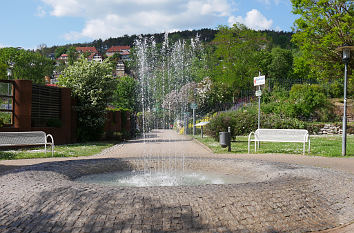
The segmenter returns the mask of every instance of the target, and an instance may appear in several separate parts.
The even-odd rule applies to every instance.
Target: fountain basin
[[[191,186],[211,184],[231,184],[246,183],[252,181],[247,178],[240,175],[221,174],[216,172],[194,171],[181,171],[177,170],[172,172],[151,172],[146,173],[139,171],[129,171],[106,173],[90,175],[79,177],[76,181],[85,183],[110,185],[115,186],[149,187],[152,186]]]
[[[219,185],[228,184],[237,184],[254,182],[258,182],[270,179],[272,176],[266,171],[262,169],[257,170],[253,167],[251,171],[250,164],[241,162],[237,163],[231,163],[218,159],[203,159],[176,157],[168,157],[160,158],[138,159],[125,159],[119,162],[109,164],[109,166],[102,164],[96,164],[94,170],[88,174],[81,174],[72,180],[78,182],[92,184],[100,184],[114,186],[148,187],[155,186],[194,186],[210,184],[215,184]],[[101,165],[103,169],[98,169]]]

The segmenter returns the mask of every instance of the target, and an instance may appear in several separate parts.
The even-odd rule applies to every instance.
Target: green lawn
[[[310,155],[323,156],[332,157],[341,156],[342,146],[342,135],[335,135],[333,136],[310,136],[311,144],[311,150]],[[215,141],[213,138],[196,136],[194,137],[201,142],[209,147],[214,153],[248,153],[248,136],[237,136],[235,142],[234,140],[231,144],[232,151],[228,152],[226,148],[221,148],[218,141]],[[275,143],[265,142],[261,144],[259,151],[257,148],[257,153],[274,153],[297,154],[302,154],[303,148],[303,143],[285,143],[277,142]],[[347,135],[347,156],[354,156],[354,135]],[[250,153],[254,153],[254,141],[251,145],[251,149]],[[308,144],[306,144],[306,154],[308,154]]]
[[[93,155],[99,153],[103,150],[114,145],[114,143],[110,142],[91,142],[89,143],[82,143],[63,145],[55,146],[54,157],[71,157],[86,156]],[[30,148],[20,149],[14,150],[0,151],[0,160],[19,159],[41,158],[50,157],[52,156],[51,151],[51,147],[47,148],[47,153],[45,154],[44,150],[44,146],[40,146],[42,147]]]

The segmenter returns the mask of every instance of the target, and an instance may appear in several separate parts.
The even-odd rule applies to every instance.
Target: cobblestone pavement
[[[212,156],[209,152],[183,137],[172,136],[170,131],[158,131],[144,142],[138,141],[113,147],[96,156],[65,159],[29,160],[25,167],[25,161],[19,161],[20,168],[0,172],[0,232],[137,232],[300,232],[316,232],[348,224],[353,221],[354,211],[354,175],[346,172],[304,165],[236,158],[206,158]],[[185,153],[185,162],[190,168],[217,171],[230,174],[240,174],[254,181],[240,184],[163,187],[122,187],[80,183],[74,179],[84,175],[113,171],[136,169],[139,165],[142,153],[152,158],[169,155],[180,156]],[[10,163],[2,162],[6,166]]]

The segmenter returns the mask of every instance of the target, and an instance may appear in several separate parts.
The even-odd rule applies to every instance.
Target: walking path
[[[134,140],[114,146],[95,156],[71,158],[55,158],[0,161],[0,232],[299,232],[318,231],[336,233],[345,233],[354,232],[354,224],[349,225],[354,219],[354,158],[330,158],[280,154],[213,154],[206,148],[186,136],[177,135],[174,131],[164,130],[155,130],[144,139]],[[257,183],[197,186],[124,188],[74,182],[74,178],[87,174],[117,170],[134,166],[136,160],[144,155],[155,157],[174,156],[178,157],[195,158],[192,162],[210,170],[232,172],[239,171],[255,178]]]

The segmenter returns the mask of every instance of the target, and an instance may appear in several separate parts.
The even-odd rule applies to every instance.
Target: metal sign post
[[[260,129],[260,117],[261,113],[260,108],[261,99],[261,95],[259,95],[258,98],[258,129]],[[260,89],[260,86],[257,87],[259,88],[258,91],[262,91]]]
[[[195,111],[197,108],[197,104],[194,102],[190,104],[190,106],[193,111],[193,136],[195,135],[196,129],[196,125],[195,127],[196,121],[196,116]]]
[[[255,94],[258,98],[258,129],[260,129],[260,119],[261,113],[260,109],[261,97],[262,94],[261,89],[261,85],[264,85],[265,83],[265,76],[261,76],[261,72],[259,72],[259,76],[258,77],[254,77],[254,86],[258,86],[258,89]]]
[[[188,133],[188,117],[189,113],[187,112],[185,112],[184,115],[184,135],[187,135]]]

